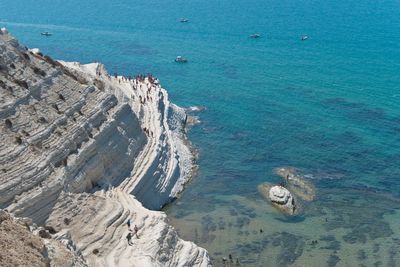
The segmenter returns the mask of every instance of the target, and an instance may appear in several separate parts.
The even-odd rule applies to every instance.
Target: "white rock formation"
[[[281,186],[274,186],[270,188],[269,193],[269,198],[273,204],[277,206],[281,209],[290,214],[292,214],[295,212],[296,208],[294,197],[292,195],[287,189]]]
[[[80,248],[82,254],[90,266],[207,266],[209,260],[206,252],[191,242],[180,240],[173,228],[167,224],[167,218],[164,213],[145,209],[134,197],[118,188],[103,192],[98,191],[94,194],[82,193],[78,194],[66,193],[61,197],[47,223],[59,230],[64,229],[56,235],[62,238],[67,235],[73,240],[76,240],[76,246]],[[137,237],[133,232],[133,246],[129,246],[126,237],[129,232],[127,224],[129,218],[132,223],[130,229],[134,231],[134,224],[138,227]]]
[[[99,266],[206,266],[210,263],[207,252],[192,243],[180,240],[174,230],[166,224],[165,213],[143,208],[158,209],[176,197],[190,177],[194,158],[187,145],[184,129],[186,114],[184,110],[169,102],[167,92],[159,86],[158,81],[150,78],[131,79],[109,76],[102,65],[97,63],[82,65],[78,63],[57,62],[35,50],[35,54],[21,45],[2,28],[0,36],[0,129],[2,137],[0,141],[0,208],[6,208],[18,216],[31,217],[35,223],[57,223],[61,230],[68,233],[78,250],[82,252],[91,264]],[[140,225],[141,238],[137,248],[127,247],[125,220],[134,214],[133,220]],[[70,225],[63,225],[64,216],[76,217]],[[109,193],[93,194],[101,189],[106,191],[113,188]],[[92,253],[95,247],[100,251],[96,256]],[[89,210],[95,212],[92,217],[86,215]],[[95,222],[84,219],[96,217]]]

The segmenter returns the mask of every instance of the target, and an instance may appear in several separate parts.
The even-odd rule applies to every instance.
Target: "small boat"
[[[177,56],[175,60],[175,62],[180,63],[186,63],[189,61],[187,59],[181,56]]]
[[[181,18],[180,21],[182,23],[190,22],[189,21],[189,19],[185,18]]]
[[[301,40],[304,41],[308,39],[308,37],[309,36],[305,35],[301,37]]]
[[[250,35],[251,38],[260,38],[261,36],[261,34],[257,33]]]
[[[52,33],[45,31],[47,32],[42,32],[41,35],[46,36],[52,36]]]

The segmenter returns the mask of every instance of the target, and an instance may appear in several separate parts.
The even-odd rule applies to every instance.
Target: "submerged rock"
[[[206,110],[207,108],[204,106],[192,106],[185,109],[188,112],[201,112]]]
[[[310,182],[294,168],[290,167],[281,167],[283,168],[279,168],[275,169],[275,173],[280,176],[286,181],[287,187],[287,188],[297,196],[303,200],[307,201],[311,201],[315,199],[316,191],[314,185]]]

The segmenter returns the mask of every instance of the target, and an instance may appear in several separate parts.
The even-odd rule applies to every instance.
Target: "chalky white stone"
[[[272,203],[273,203],[280,207],[286,211],[291,214],[293,214],[296,208],[294,199],[290,191],[285,188],[281,186],[273,186],[269,191],[269,197]]]
[[[84,65],[59,61],[29,51],[3,29],[0,39],[0,127],[1,134],[0,147],[0,207],[6,208],[17,216],[30,217],[36,223],[57,223],[59,230],[68,232],[77,248],[92,265],[100,266],[209,266],[209,258],[206,251],[192,243],[180,240],[174,229],[166,223],[165,213],[146,209],[158,209],[176,197],[183,189],[184,184],[190,179],[194,158],[189,148],[184,129],[186,118],[185,111],[170,102],[166,91],[148,78],[138,80],[109,76],[103,65],[96,63]],[[140,225],[141,236],[135,248],[128,247],[126,241],[127,229],[125,223],[129,217]],[[62,224],[65,215],[72,219],[70,225]],[[96,211],[96,220],[89,220],[91,211]],[[96,256],[91,252],[96,248],[100,250]]]

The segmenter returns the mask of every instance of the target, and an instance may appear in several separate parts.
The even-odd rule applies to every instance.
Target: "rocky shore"
[[[160,85],[158,80],[150,76],[138,76],[134,78],[108,74],[102,64],[94,63],[85,65],[56,61],[36,50],[28,50],[2,28],[0,35],[0,129],[2,137],[0,141],[0,208],[8,210],[13,216],[30,218],[35,225],[51,227],[52,231],[45,230],[51,240],[56,240],[67,247],[72,244],[84,263],[90,266],[209,266],[210,262],[207,252],[193,243],[181,240],[174,229],[168,225],[166,215],[157,210],[177,197],[192,174],[194,157],[189,149],[185,133],[186,115],[185,110],[171,103],[166,92]],[[126,238],[134,227],[138,228],[129,245]],[[51,259],[47,264],[57,266]],[[126,224],[129,219],[132,223],[130,228]]]

